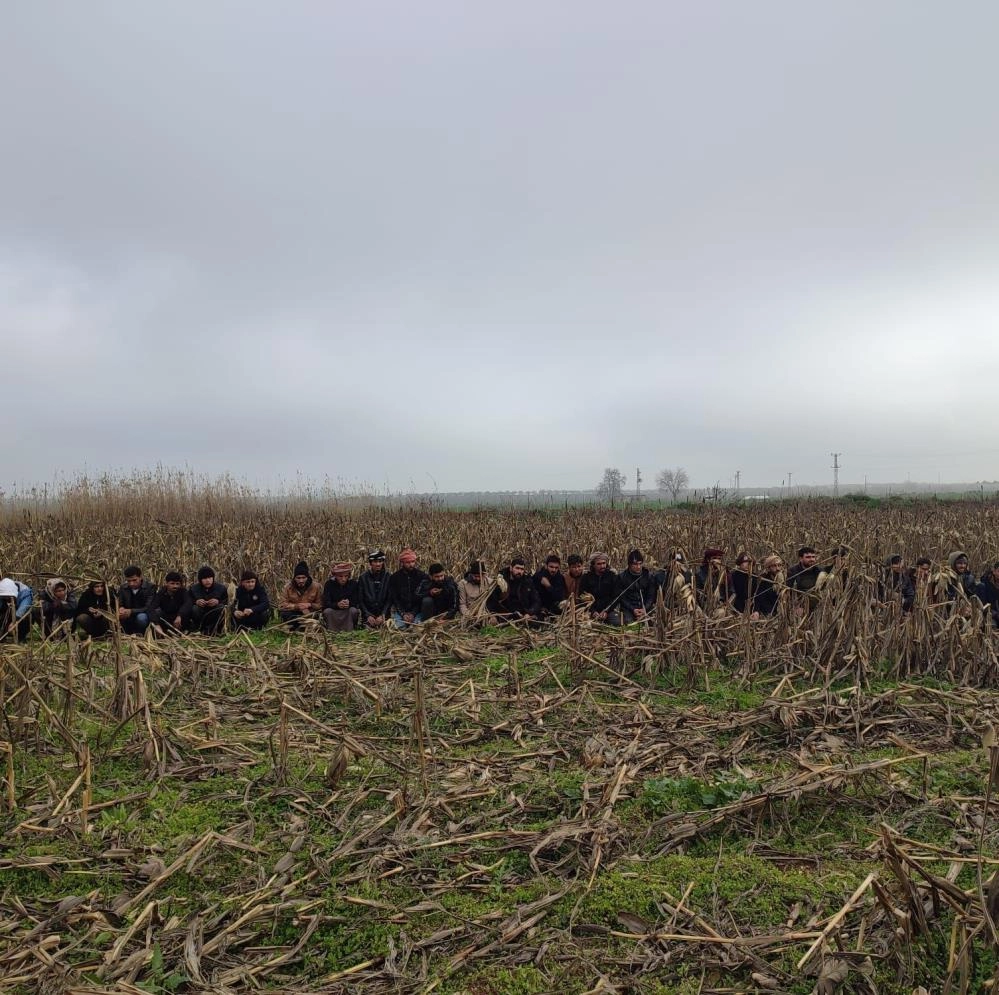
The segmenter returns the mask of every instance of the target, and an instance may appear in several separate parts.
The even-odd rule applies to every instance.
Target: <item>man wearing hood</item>
[[[68,630],[77,612],[77,598],[62,578],[56,577],[48,580],[41,595],[40,611],[42,632],[47,637],[55,634],[62,635]]]
[[[609,567],[609,556],[603,552],[596,552],[591,555],[589,569],[582,577],[580,585],[581,598],[589,600],[588,611],[594,620],[618,627],[621,623],[621,613],[617,608],[618,585],[616,572]]]
[[[626,570],[618,575],[618,601],[625,624],[645,621],[653,611],[656,603],[658,588],[654,576],[644,565],[644,556],[640,550],[633,549],[628,553]]]
[[[379,549],[371,552],[368,557],[368,569],[358,578],[360,619],[367,628],[377,628],[383,625],[389,616],[389,602],[390,598],[389,575],[385,568],[386,557],[383,551]]]
[[[399,555],[399,569],[392,574],[389,581],[390,595],[390,608],[392,620],[396,628],[404,629],[413,624],[420,624],[423,619],[421,614],[422,596],[419,592],[421,586],[429,577],[417,567],[417,555],[413,549],[406,547]]]
[[[322,608],[322,590],[318,584],[311,576],[307,562],[303,560],[295,566],[292,580],[284,587],[279,604],[279,614],[282,621],[293,631],[300,629],[302,619],[320,612]]]
[[[193,613],[194,605],[190,592],[184,588],[184,577],[179,571],[171,571],[166,574],[163,585],[157,592],[152,602],[150,612],[150,621],[158,635],[178,635],[190,629]]]
[[[103,580],[94,580],[89,583],[86,589],[79,597],[76,615],[73,628],[92,638],[101,638],[108,634],[110,627],[109,615],[115,614],[117,605],[114,595],[109,591]]]
[[[127,635],[143,635],[150,622],[150,610],[156,591],[154,585],[143,577],[141,568],[136,565],[131,565],[124,570],[124,583],[120,586],[117,599],[118,607],[117,612],[122,632]]]
[[[9,577],[0,578],[0,640],[14,634],[17,642],[27,640],[30,631],[33,594],[31,587]]]
[[[511,559],[509,566],[502,569],[497,576],[496,585],[487,601],[487,609],[500,623],[507,622],[525,621],[532,625],[540,619],[540,602],[531,576],[527,574],[525,558],[516,556]]]
[[[899,599],[903,613],[911,613],[915,599],[915,585],[911,574],[906,570],[903,557],[899,554],[892,554],[886,558],[884,564],[883,575],[879,588],[879,601],[887,602]]]
[[[214,569],[206,564],[198,570],[196,583],[188,589],[193,602],[192,615],[192,628],[204,635],[217,635],[223,627],[228,599],[228,589],[216,581]]]
[[[948,555],[948,570],[941,570],[940,577],[945,592],[947,600],[967,599],[977,593],[977,582],[974,574],[969,567],[969,560],[967,554],[962,551],[954,551]]]
[[[994,628],[999,626],[999,560],[992,564],[990,569],[984,572],[975,592],[985,608],[990,614]]]
[[[770,617],[777,612],[781,597],[785,587],[783,559],[777,553],[773,553],[764,558],[762,572],[752,600],[752,618]]]

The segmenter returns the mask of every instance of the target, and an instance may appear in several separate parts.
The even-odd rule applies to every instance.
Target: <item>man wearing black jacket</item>
[[[271,618],[271,607],[267,590],[260,582],[257,574],[251,570],[244,570],[235,593],[232,616],[234,630],[245,629],[261,630]]]
[[[189,629],[193,610],[193,602],[189,592],[183,588],[183,575],[176,571],[171,571],[166,574],[163,586],[158,590],[152,601],[149,613],[150,621],[158,635],[177,635]]]
[[[410,625],[422,622],[421,608],[423,596],[418,594],[421,584],[428,579],[427,575],[416,567],[417,557],[415,552],[407,547],[399,555],[400,568],[389,579],[391,617],[395,626],[400,629],[405,629]]]
[[[370,553],[368,557],[368,570],[363,573],[359,580],[359,599],[360,617],[366,627],[375,628],[382,626],[389,615],[390,590],[389,585],[389,575],[385,568],[385,553],[379,549]]]
[[[596,552],[591,556],[589,570],[582,576],[580,586],[581,597],[585,599],[588,594],[593,599],[587,608],[593,619],[614,626],[621,625],[621,615],[616,606],[618,590],[617,575],[609,566],[609,558],[606,553]]]
[[[633,549],[628,554],[628,569],[618,575],[618,603],[625,624],[645,621],[655,606],[658,589],[655,577],[644,565],[644,558],[641,550]]]
[[[226,586],[216,582],[213,568],[209,566],[202,566],[197,573],[197,582],[188,589],[193,601],[192,619],[194,628],[204,635],[216,635],[221,630],[225,616],[226,605],[228,601],[228,592]]]
[[[119,588],[117,612],[122,631],[128,635],[143,635],[150,621],[150,607],[157,591],[152,583],[143,579],[141,568],[133,564],[124,570],[125,583]]]
[[[417,593],[421,600],[421,614],[423,621],[438,617],[450,620],[454,618],[458,611],[458,589],[454,579],[446,574],[445,567],[439,563],[434,563],[428,569],[428,578],[420,586]]]
[[[538,595],[542,617],[551,617],[560,615],[562,611],[561,604],[569,597],[564,575],[562,574],[560,557],[553,552],[546,559],[545,565],[537,570],[533,576],[532,581]]]
[[[352,564],[348,562],[340,562],[331,567],[331,576],[324,586],[322,597],[323,618],[327,629],[333,632],[353,632],[356,626],[360,615],[360,590],[358,581],[351,578]]]
[[[499,622],[509,622],[525,620],[530,624],[538,622],[540,614],[540,604],[533,580],[526,572],[526,561],[518,556],[512,559],[509,567],[502,568],[497,577],[496,586],[487,600],[487,610],[494,615]]]

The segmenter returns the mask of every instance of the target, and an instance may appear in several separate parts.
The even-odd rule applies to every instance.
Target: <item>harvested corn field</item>
[[[3,566],[32,576],[113,577],[135,560],[152,576],[210,561],[226,580],[248,564],[275,583],[300,556],[322,564],[410,546],[456,570],[474,554],[494,569],[516,551],[536,562],[547,553],[607,549],[617,564],[634,544],[657,560],[676,547],[789,552],[800,542],[851,547],[850,577],[828,588],[811,611],[755,621],[725,611],[682,613],[663,603],[645,628],[609,631],[578,613],[536,629],[429,625],[404,632],[227,634],[219,638],[70,640],[4,644],[0,885],[0,992],[430,992],[453,993],[878,992],[983,991],[996,973],[995,889],[996,643],[988,618],[923,603],[908,616],[876,598],[877,567],[892,551],[942,562],[954,548],[985,564],[997,509],[979,504],[854,509],[831,503],[688,512],[457,513],[428,508],[352,512],[209,505],[185,520],[163,508],[139,522],[110,500],[99,507],[14,518],[2,534]]]

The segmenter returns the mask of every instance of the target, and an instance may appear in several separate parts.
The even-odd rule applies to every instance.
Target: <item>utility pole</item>
[[[791,483],[791,471],[788,471],[787,477],[788,495],[789,497],[792,496]]]
[[[740,491],[741,470],[737,470],[735,473],[735,485],[736,497],[739,497]]]
[[[833,466],[834,474],[834,497],[838,497],[839,489],[839,470],[840,468],[839,459],[842,453],[835,452],[831,454],[834,460]]]
[[[642,478],[641,475],[640,468],[636,468],[636,501],[640,499]]]

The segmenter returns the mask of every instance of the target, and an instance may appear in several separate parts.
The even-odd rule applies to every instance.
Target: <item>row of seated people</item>
[[[849,549],[837,546],[822,562],[813,546],[798,549],[798,562],[789,572],[778,553],[765,558],[759,573],[749,553],[738,553],[733,570],[725,566],[723,549],[705,549],[700,567],[691,572],[680,552],[671,554],[663,568],[650,571],[639,549],[629,551],[626,568],[617,574],[605,552],[592,553],[587,566],[578,554],[569,555],[564,572],[560,557],[552,553],[533,575],[522,557],[514,557],[492,582],[482,561],[474,560],[458,582],[437,562],[423,572],[415,552],[407,547],[399,554],[399,569],[388,573],[385,554],[379,549],[368,556],[368,569],[355,579],[351,562],[334,563],[324,587],[312,578],[307,562],[298,562],[276,605],[281,623],[294,630],[308,617],[319,618],[331,632],[390,625],[400,629],[435,618],[488,617],[500,621],[541,621],[558,616],[569,606],[583,606],[595,620],[610,625],[630,624],[648,618],[661,592],[669,605],[682,610],[730,608],[759,618],[774,615],[785,590],[801,595],[805,609],[834,575],[844,582],[849,572]],[[82,636],[103,637],[116,620],[124,634],[142,635],[150,625],[158,635],[182,632],[219,633],[228,622],[232,629],[261,629],[274,619],[269,593],[253,571],[244,571],[232,595],[210,566],[202,567],[189,587],[180,571],[168,572],[159,588],[146,579],[137,565],[124,570],[124,582],[115,594],[102,581],[92,581],[78,597],[61,578],[49,579],[36,607],[30,586],[7,577],[0,579],[0,635],[12,632],[22,641],[35,619],[46,635],[75,628]],[[921,586],[932,603],[977,597],[999,623],[999,562],[976,580],[965,553],[957,551],[934,573],[929,558],[919,557],[913,570],[907,570],[901,555],[887,558],[879,585],[880,600],[900,599],[903,611],[910,611]]]

